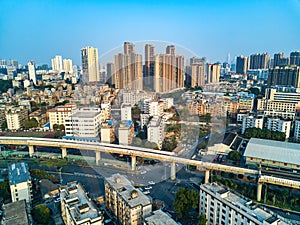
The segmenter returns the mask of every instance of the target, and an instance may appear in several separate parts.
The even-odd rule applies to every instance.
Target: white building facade
[[[14,202],[22,200],[26,200],[27,203],[31,203],[32,197],[32,184],[31,177],[29,171],[28,166],[26,163],[22,162],[23,163],[15,163],[9,166],[8,170],[9,182],[10,189],[11,193],[12,202]]]
[[[258,128],[262,129],[263,127],[263,117],[246,116],[243,117],[242,126],[242,134],[244,134],[245,130],[248,128]]]
[[[147,128],[147,139],[149,142],[153,142],[157,144],[159,149],[163,148],[162,147],[162,145],[164,138],[164,123],[161,117],[155,116],[150,120],[150,121]]]

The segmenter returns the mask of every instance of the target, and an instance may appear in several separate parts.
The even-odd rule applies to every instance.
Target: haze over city
[[[201,56],[206,56],[209,62],[225,61],[229,52],[232,60],[238,55],[248,55],[258,52],[267,52],[271,54],[278,52],[288,53],[297,49],[300,45],[300,33],[299,29],[300,19],[300,2],[296,0],[277,0],[275,5],[273,0],[259,1],[168,1],[94,1],[16,1],[0,0],[0,28],[2,32],[0,38],[0,58],[17,59],[21,64],[26,64],[28,60],[35,60],[36,64],[50,63],[50,59],[55,55],[62,55],[73,60],[75,64],[80,64],[80,48],[90,45],[99,48],[99,56],[120,45],[125,41],[161,40],[181,45]]]

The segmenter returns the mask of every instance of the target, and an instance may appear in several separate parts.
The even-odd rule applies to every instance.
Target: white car
[[[154,181],[150,181],[148,182],[150,185],[154,185],[156,183]]]
[[[146,174],[147,171],[143,171],[139,174],[143,174],[141,175]]]
[[[152,189],[152,186],[148,186],[150,187],[146,187],[143,189],[148,190]]]

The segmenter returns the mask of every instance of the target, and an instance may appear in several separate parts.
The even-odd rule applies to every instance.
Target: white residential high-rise
[[[164,102],[162,101],[154,101],[149,103],[149,115],[152,116],[163,116],[164,110]]]
[[[23,163],[15,163],[9,166],[8,171],[9,182],[11,194],[12,202],[14,202],[22,200],[26,200],[27,203],[31,203],[32,195],[32,188],[31,177],[29,171],[28,166],[26,163],[22,162]]]
[[[152,204],[151,200],[138,189],[133,186],[129,180],[125,177],[119,174],[115,174],[105,180],[105,198],[106,206],[116,217],[121,224],[139,225],[143,224],[143,219],[146,217],[151,215],[152,209]]]
[[[63,62],[64,71],[67,73],[68,73],[72,74],[73,72],[73,67],[72,60],[70,59],[64,59]]]
[[[5,115],[7,124],[7,128],[10,130],[17,130],[21,129],[24,125],[24,121],[28,119],[28,108],[21,106],[12,106],[8,108],[6,108],[6,110]]]
[[[121,121],[125,121],[132,120],[131,107],[131,105],[127,103],[123,103],[121,106]]]
[[[104,217],[90,197],[84,188],[81,184],[74,181],[74,182],[69,183],[65,186],[61,186],[60,190],[60,194],[61,206],[62,217],[64,224],[69,225],[104,225]]]
[[[274,131],[284,132],[286,136],[286,138],[289,138],[290,134],[291,125],[291,121],[282,120],[278,118],[268,118],[267,123],[267,129]]]
[[[100,134],[101,136],[101,142],[106,143],[112,143],[115,139],[115,137],[114,126],[107,123],[103,123],[101,126]]]
[[[98,53],[98,49],[90,46],[88,46],[81,49],[82,69],[82,74],[84,83],[85,82],[96,82],[100,80],[99,67]]]
[[[63,68],[62,56],[57,55],[56,57],[51,60],[52,64],[52,70],[55,70],[60,72],[64,69]]]
[[[277,225],[281,224],[284,225],[288,223],[279,219],[275,213],[261,207],[252,202],[253,201],[246,198],[236,194],[229,190],[225,186],[215,183],[211,184],[204,184],[200,186],[200,202],[199,204],[200,214],[205,215],[207,220],[207,224],[211,225],[214,224],[225,224],[238,225],[242,224],[247,225]]]
[[[48,111],[49,120],[50,124],[50,129],[53,129],[53,125],[57,124],[58,125],[65,125],[65,119],[72,115],[75,109],[76,109],[76,105],[72,104],[67,104],[65,105],[56,107],[56,108],[49,110]]]
[[[242,128],[242,134],[244,134],[245,130],[248,128],[258,128],[262,129],[263,127],[263,117],[246,116],[243,117]]]
[[[118,127],[118,132],[119,144],[122,145],[130,145],[132,143],[132,139],[134,134],[134,129],[132,121],[128,120],[130,121],[128,121],[121,123],[119,129]]]
[[[147,128],[147,138],[149,142],[153,142],[157,144],[158,148],[160,149],[162,148],[162,144],[164,139],[164,123],[160,117],[158,116],[154,116],[150,121]]]
[[[300,120],[295,120],[294,131],[294,137],[296,141],[300,142]]]
[[[100,141],[99,135],[100,133],[100,126],[102,121],[105,120],[104,115],[104,111],[98,108],[84,108],[79,110],[75,110],[73,114],[65,119],[65,131],[67,136],[72,136],[82,138],[87,138],[92,139],[96,141]]]
[[[36,78],[36,74],[35,65],[34,61],[30,61],[29,60],[28,65],[29,79],[33,81],[32,82],[34,83],[35,86],[37,83]]]

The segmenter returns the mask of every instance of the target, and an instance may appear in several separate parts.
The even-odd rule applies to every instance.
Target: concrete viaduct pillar
[[[262,187],[263,183],[259,182],[257,184],[257,201],[261,201]]]
[[[210,170],[206,169],[205,172],[205,178],[204,183],[206,183],[204,184],[209,183],[210,174]]]
[[[65,158],[67,155],[67,148],[65,147],[61,147],[61,150],[62,158]]]
[[[95,162],[98,166],[98,164],[101,159],[101,152],[99,151],[95,151]]]
[[[134,171],[136,170],[136,157],[137,156],[133,155],[131,157],[131,170]]]
[[[171,162],[171,170],[170,179],[172,180],[176,180],[176,163],[175,162]]]
[[[30,145],[28,146],[29,150],[29,157],[32,157],[34,153],[34,146],[32,145]]]

